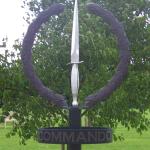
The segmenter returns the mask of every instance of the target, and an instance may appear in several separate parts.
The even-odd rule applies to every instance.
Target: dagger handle
[[[78,96],[79,82],[79,77],[78,64],[74,64],[72,65],[71,78],[71,85],[73,100],[72,105],[74,106],[78,106],[78,104],[77,100]]]

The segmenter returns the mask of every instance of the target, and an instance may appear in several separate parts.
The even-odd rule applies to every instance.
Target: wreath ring
[[[106,99],[108,97],[120,86],[127,74],[128,70],[128,65],[130,61],[130,57],[129,44],[128,39],[124,31],[123,27],[110,11],[108,11],[99,6],[99,5],[92,3],[93,4],[88,4],[87,9],[92,13],[103,18],[103,20],[111,26],[112,32],[116,35],[118,43],[118,46],[120,50],[120,61],[117,67],[117,70],[115,74],[107,85],[102,88],[101,90],[94,94],[88,96],[83,104],[83,108],[90,108],[94,106],[98,101],[102,101]],[[32,53],[33,41],[34,43],[36,33],[38,32],[42,24],[48,21],[49,17],[53,15],[57,15],[64,11],[64,6],[61,4],[55,4],[51,6],[46,10],[39,14],[35,21],[33,21],[30,25],[23,41],[23,48],[21,53],[21,57],[24,71],[27,77],[31,83],[34,88],[38,91],[39,95],[51,102],[55,105],[61,108],[68,108],[68,105],[66,100],[64,96],[58,94],[44,86],[40,79],[37,77],[32,64]]]
[[[63,108],[69,107],[68,106],[66,100],[64,96],[58,94],[44,86],[40,79],[37,77],[32,64],[32,53],[33,41],[34,43],[36,33],[38,32],[40,28],[43,23],[47,22],[50,16],[57,15],[64,11],[64,5],[60,4],[55,4],[51,6],[46,10],[40,13],[38,16],[30,25],[23,41],[23,47],[22,51],[21,56],[23,67],[25,74],[32,85],[38,92],[40,96],[46,99],[51,102],[58,107]]]
[[[102,17],[105,22],[111,27],[111,31],[114,33],[117,38],[118,46],[120,52],[119,53],[119,57],[120,61],[117,67],[117,68],[116,72],[112,78],[108,83],[108,84],[101,89],[96,93],[88,96],[88,97],[85,98],[85,101],[83,105],[84,108],[90,108],[94,106],[97,102],[106,100],[113,92],[114,91],[121,85],[126,76],[128,72],[128,65],[130,61],[130,57],[129,42],[123,27],[122,25],[114,15],[109,11],[104,9],[100,6],[94,3],[92,3],[87,5],[87,8],[89,12],[101,17]]]

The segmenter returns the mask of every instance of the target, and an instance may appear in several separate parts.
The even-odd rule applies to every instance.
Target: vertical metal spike
[[[71,62],[72,66],[71,77],[71,85],[73,100],[72,105],[74,106],[78,106],[77,98],[78,98],[79,81],[79,73],[78,69],[79,59],[79,28],[78,11],[78,2],[79,1],[75,0],[74,12],[73,19],[73,23],[72,36],[71,53]]]

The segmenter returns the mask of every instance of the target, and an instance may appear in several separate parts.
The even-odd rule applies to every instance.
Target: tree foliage
[[[147,115],[147,113],[150,108],[150,77],[149,69],[150,65],[150,23],[148,20],[150,16],[150,1],[146,0],[93,0],[93,2],[100,4],[105,8],[113,12],[114,14],[124,26],[126,32],[130,42],[130,47],[132,55],[129,70],[128,78],[122,85],[105,103],[97,104],[97,106],[90,110],[88,110],[86,114],[90,120],[93,126],[107,126],[115,128],[120,124],[128,128],[134,128],[140,133],[148,128],[150,121]],[[29,23],[32,17],[36,17],[39,13],[50,5],[57,2],[64,3],[66,7],[65,12],[58,17],[54,17],[50,18],[49,22],[43,25],[37,36],[33,49],[33,58],[36,72],[45,85],[50,88],[67,97],[68,103],[72,102],[70,86],[70,66],[66,66],[70,61],[70,55],[72,24],[73,1],[60,0],[31,0],[30,2],[24,1],[24,7],[28,7],[29,9],[27,20]],[[18,122],[9,135],[19,134],[23,142],[31,137],[36,137],[36,130],[41,127],[63,126],[67,125],[66,115],[68,115],[68,111],[55,108],[50,104],[39,97],[37,93],[32,88],[23,73],[20,58],[9,63],[7,63],[8,59],[2,60],[1,58],[0,67],[0,97],[3,101],[3,111],[15,111],[15,117],[18,121]],[[110,32],[109,27],[102,19],[91,14],[87,13],[86,6],[87,1],[80,1],[80,60],[84,60],[84,63],[80,65],[80,85],[79,100],[81,104],[86,96],[103,87],[110,79],[114,73],[119,60],[118,59],[118,52],[115,36]],[[21,43],[18,43],[13,47],[17,50],[21,51]]]

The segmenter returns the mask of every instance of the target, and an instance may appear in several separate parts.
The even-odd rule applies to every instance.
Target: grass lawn
[[[82,150],[120,150],[149,150],[150,148],[150,132],[148,131],[143,133],[143,135],[141,136],[134,131],[135,130],[128,131],[122,127],[121,127],[117,129],[118,134],[119,133],[123,133],[125,138],[125,140],[124,141],[120,141],[114,142],[110,144],[94,145],[84,145],[82,146]],[[6,138],[6,134],[10,129],[10,127],[4,129],[3,124],[0,124],[0,150],[61,150],[61,146],[59,145],[54,145],[40,144],[35,141],[31,140],[28,141],[26,146],[20,145],[19,144],[19,139],[17,136],[9,138]]]

